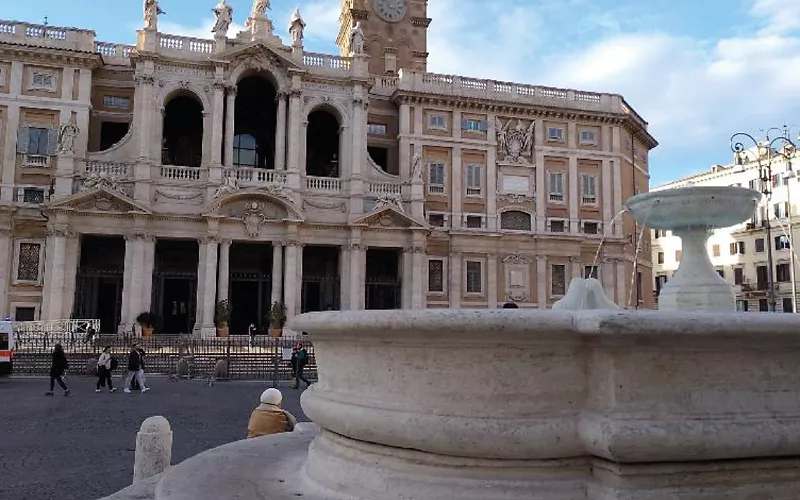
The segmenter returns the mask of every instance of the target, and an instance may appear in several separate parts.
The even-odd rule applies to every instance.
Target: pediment
[[[354,225],[366,225],[372,227],[386,229],[427,229],[428,226],[405,213],[391,206],[386,206],[367,214],[363,215],[354,221]]]
[[[48,205],[46,210],[66,210],[90,212],[97,212],[151,214],[150,210],[126,195],[116,190],[104,186],[100,186],[95,188],[66,197]]]
[[[227,62],[233,67],[241,63],[248,64],[255,68],[267,68],[271,66],[277,66],[299,70],[304,69],[287,54],[281,52],[282,51],[261,41],[255,41],[242,45],[236,46],[222,53],[213,55],[213,61]]]

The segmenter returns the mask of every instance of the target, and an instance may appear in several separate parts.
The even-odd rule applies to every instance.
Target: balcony
[[[132,177],[133,173],[133,168],[132,164],[117,162],[95,161],[86,161],[84,172],[87,176],[104,176],[117,179],[127,179]]]
[[[342,180],[338,178],[320,177],[307,176],[305,180],[305,187],[307,190],[321,192],[332,192],[337,193],[342,191]]]
[[[159,169],[160,178],[163,180],[172,181],[186,181],[193,182],[202,180],[203,176],[203,169],[196,167],[174,166],[161,166]]]
[[[50,165],[50,156],[45,155],[25,154],[24,159],[22,166],[26,168],[48,168]]]
[[[402,191],[402,186],[398,183],[376,182],[369,182],[369,193],[373,195],[400,195]]]
[[[242,167],[226,168],[223,176],[235,178],[239,187],[257,187],[272,184],[285,184],[286,179],[286,175],[285,171],[279,170],[271,170],[256,168]]]

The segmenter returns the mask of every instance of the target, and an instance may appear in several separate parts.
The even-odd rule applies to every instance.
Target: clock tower
[[[396,75],[401,68],[426,71],[427,57],[427,30],[431,20],[427,16],[427,0],[341,0],[340,27],[337,43],[343,56],[350,55],[350,32],[355,23],[360,22],[364,37],[365,49],[370,58],[369,67],[370,73],[377,75]]]

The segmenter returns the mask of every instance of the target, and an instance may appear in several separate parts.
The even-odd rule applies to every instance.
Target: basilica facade
[[[614,218],[629,195],[648,190],[648,152],[657,145],[643,120],[621,96],[428,72],[426,38],[430,23],[426,0],[343,0],[338,40],[341,56],[304,50],[305,21],[295,12],[282,39],[269,16],[269,1],[256,0],[241,33],[229,33],[235,14],[223,0],[214,9],[217,21],[207,40],[176,36],[157,30],[162,5],[147,0],[136,46],[97,41],[92,30],[0,21],[0,251],[0,313],[18,320],[100,318],[103,333],[129,329],[141,312],[152,311],[162,318],[161,332],[214,336],[216,303],[229,300],[231,333],[244,333],[251,322],[265,327],[272,303],[284,304],[288,318],[305,311],[410,308],[495,308],[510,300],[522,307],[546,308],[563,295],[572,276],[597,276],[616,303],[641,308],[652,304],[650,249],[636,253],[637,229],[627,217]]]

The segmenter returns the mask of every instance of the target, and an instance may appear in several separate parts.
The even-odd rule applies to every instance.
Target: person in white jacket
[[[98,378],[95,392],[101,392],[101,386],[107,386],[110,392],[114,392],[117,390],[113,387],[112,378],[112,360],[113,358],[110,352],[110,347],[108,346],[104,348],[97,362],[97,374]]]

